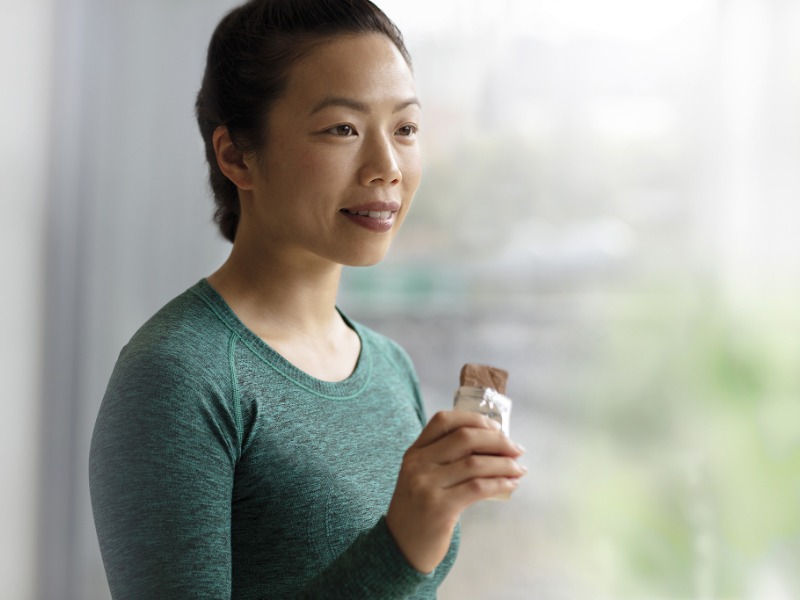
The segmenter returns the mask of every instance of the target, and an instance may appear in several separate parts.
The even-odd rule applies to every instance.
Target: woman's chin
[[[355,247],[351,247],[340,253],[338,262],[345,266],[352,267],[363,267],[374,266],[383,260],[388,253],[391,245],[391,240],[386,239],[383,243],[361,244]]]
[[[353,267],[368,267],[373,266],[381,262],[387,253],[383,253],[379,256],[361,257],[344,263],[343,262],[344,266]]]

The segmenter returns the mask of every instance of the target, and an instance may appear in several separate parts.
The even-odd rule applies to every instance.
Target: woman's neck
[[[257,260],[237,250],[235,245],[231,255],[221,268],[208,278],[208,282],[219,292],[233,311],[245,325],[287,360],[308,374],[325,381],[340,381],[350,376],[356,366],[361,350],[359,337],[344,321],[336,309],[336,299],[342,266],[309,257],[304,260],[290,260],[287,256],[260,254]]]
[[[312,257],[299,257],[275,252],[253,256],[254,252],[247,252],[235,244],[230,256],[220,269],[208,278],[209,283],[218,291],[241,320],[263,339],[278,339],[299,336],[326,337],[342,322],[336,310],[336,301],[342,266]]]

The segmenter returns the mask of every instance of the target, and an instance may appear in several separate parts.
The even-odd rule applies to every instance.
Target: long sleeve
[[[90,455],[90,485],[95,524],[113,599],[169,598],[231,598],[231,499],[236,459],[236,429],[234,416],[226,408],[223,396],[189,372],[181,372],[181,364],[167,356],[124,361],[112,377],[96,423]]]
[[[385,523],[385,519],[381,518],[374,528],[363,534],[322,573],[304,586],[298,597],[305,600],[313,600],[325,598],[333,598],[345,600],[357,600],[367,598],[379,598],[383,600],[400,600],[407,597],[420,585],[435,580],[435,572],[428,574],[422,574],[414,569],[400,552]]]

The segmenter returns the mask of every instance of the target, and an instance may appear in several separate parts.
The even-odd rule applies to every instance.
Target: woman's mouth
[[[342,209],[342,213],[343,212],[354,215],[358,215],[375,219],[380,219],[385,220],[391,218],[393,211],[358,211],[347,209]]]
[[[339,212],[353,223],[376,233],[386,233],[391,231],[394,227],[397,211],[389,210],[363,210],[343,209]]]

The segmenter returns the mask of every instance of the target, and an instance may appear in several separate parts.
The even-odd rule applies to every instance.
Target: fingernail
[[[523,453],[525,452],[525,448],[521,444],[515,443],[514,442],[514,446],[518,449],[517,450]]]

